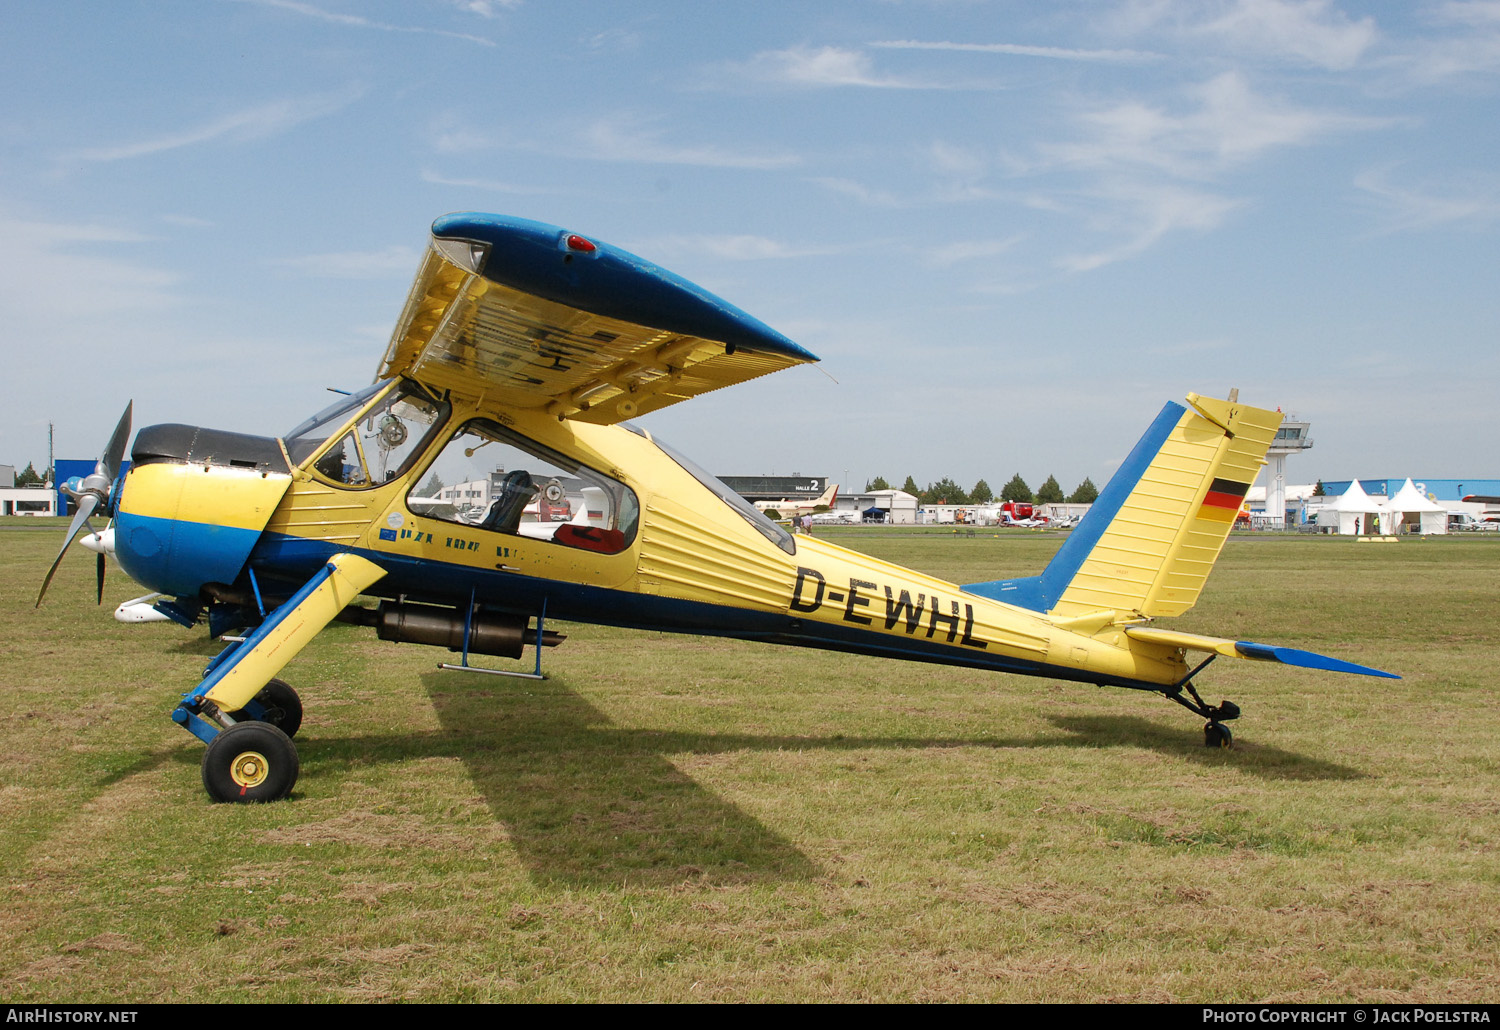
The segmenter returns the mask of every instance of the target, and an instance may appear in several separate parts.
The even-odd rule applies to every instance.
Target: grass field
[[[166,718],[216,648],[201,629],[115,624],[109,608],[138,591],[116,571],[96,609],[91,554],[70,554],[40,612],[31,606],[63,527],[0,519],[0,995],[8,1001],[943,1001],[1494,1001],[1500,986],[1500,724],[1491,677],[1499,664],[1500,541],[1478,536],[1371,545],[1331,538],[1239,537],[1230,540],[1204,600],[1173,627],[1308,648],[1402,673],[1395,682],[1220,660],[1199,681],[1206,700],[1241,704],[1234,752],[1204,749],[1200,720],[1155,695],[717,640],[570,626],[541,683],[436,670],[446,651],[376,641],[370,631],[336,624],[286,669],[308,708],[298,742],[303,774],[292,800],[268,806],[210,805],[199,781],[200,744]],[[1062,539],[1048,534],[961,535],[849,529],[840,542],[964,583],[1038,571]]]

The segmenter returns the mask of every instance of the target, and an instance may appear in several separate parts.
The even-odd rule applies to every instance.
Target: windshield
[[[378,384],[329,407],[298,427],[284,441],[293,463],[301,464],[322,448],[323,453],[313,467],[317,473],[335,482],[357,487],[376,486],[397,478],[423,450],[433,431],[447,418],[449,404],[432,400],[416,384],[405,381],[381,394],[390,384]],[[362,416],[341,438],[325,448],[329,436],[345,426],[357,411]]]
[[[760,533],[788,554],[796,555],[795,538],[788,532],[757,509],[752,504],[688,458],[653,435],[649,435],[633,424],[623,423],[624,427],[650,440],[664,453],[744,518]]]
[[[290,456],[294,464],[300,464],[326,439],[331,431],[340,427],[373,396],[390,384],[383,382],[378,382],[354,393],[343,396],[310,418],[305,420],[283,436]]]

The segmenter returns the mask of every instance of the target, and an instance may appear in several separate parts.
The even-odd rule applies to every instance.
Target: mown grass
[[[199,785],[200,746],[165,717],[217,646],[176,626],[119,626],[107,612],[134,589],[116,573],[95,608],[91,555],[70,555],[40,612],[34,594],[62,532],[0,525],[0,870],[0,986],[7,1001],[1119,1000],[1492,1001],[1500,984],[1500,722],[1492,704],[1500,541],[1460,537],[1384,545],[1278,537],[1232,538],[1201,605],[1174,626],[1321,650],[1404,674],[1387,682],[1224,660],[1203,674],[1201,690],[1244,706],[1232,753],[1205,750],[1197,719],[1153,695],[711,639],[570,626],[541,683],[437,671],[443,652],[375,641],[366,629],[332,626],[286,670],[309,707],[299,744],[303,774],[291,801],[263,807],[211,806]],[[964,583],[1039,570],[1061,538],[1036,532],[965,535],[850,529],[840,541]]]

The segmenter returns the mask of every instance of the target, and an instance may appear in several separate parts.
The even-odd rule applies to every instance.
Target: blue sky
[[[867,478],[1004,482],[1018,470],[1034,488],[1053,473],[1068,491],[1087,475],[1101,485],[1163,403],[1194,390],[1294,412],[1312,421],[1315,449],[1288,464],[1293,482],[1370,476],[1495,477],[1500,325],[1500,1],[1469,2],[852,0],[737,3],[456,0],[159,0],[151,3],[12,0],[0,9],[0,291],[5,389],[0,463],[45,462],[47,421],[56,422],[58,457],[96,455],[130,397],[140,425],[175,421],[275,435],[373,374],[435,216],[455,210],[495,211],[556,223],[630,249],[712,289],[820,355],[825,360],[657,413],[644,423],[719,474],[820,473],[861,486]]]

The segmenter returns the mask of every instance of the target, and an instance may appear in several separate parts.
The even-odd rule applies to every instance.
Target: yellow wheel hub
[[[230,775],[236,785],[242,788],[253,788],[264,782],[269,773],[269,762],[262,754],[252,751],[245,751],[235,756],[230,768]]]

